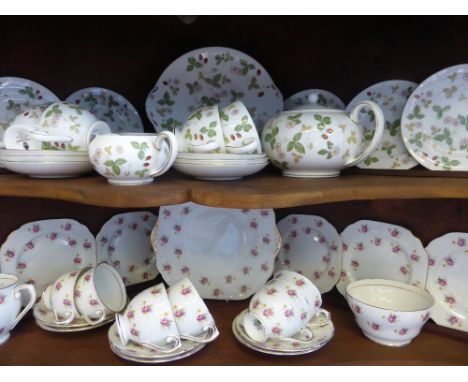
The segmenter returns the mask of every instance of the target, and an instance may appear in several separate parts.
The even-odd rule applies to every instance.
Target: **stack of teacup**
[[[5,149],[0,150],[0,164],[8,170],[37,177],[69,177],[92,171],[92,167],[88,154],[88,143],[96,133],[107,133],[111,130],[106,123],[98,120],[94,115],[77,105],[61,102],[57,102],[46,106],[37,106],[26,109],[14,119],[6,130],[3,138]]]
[[[139,362],[166,362],[184,357],[194,353],[202,348],[205,344],[214,340],[218,337],[219,333],[214,320],[204,302],[189,279],[185,278],[166,290],[163,283],[156,285],[145,290],[132,299],[122,314],[116,314],[116,321],[109,330],[109,340],[112,351],[123,358]]]
[[[127,303],[127,296],[125,287],[122,279],[118,272],[113,267],[106,263],[101,263],[96,266],[72,271],[62,275],[54,282],[45,288],[41,300],[34,308],[34,314],[37,325],[46,330],[58,332],[82,331],[102,325],[114,319],[115,313],[120,312],[124,309]]]
[[[219,108],[218,105],[202,107],[191,114],[181,131],[175,130],[179,145],[179,151],[174,167],[181,172],[202,179],[222,180],[237,179],[256,173],[265,167],[268,162],[267,156],[262,151],[260,139],[253,120],[249,112],[242,102],[238,100],[223,108]]]
[[[265,353],[279,355],[295,355],[309,353],[320,348],[332,338],[334,331],[330,313],[324,309],[320,308],[322,303],[320,291],[311,281],[299,273],[288,271],[280,271],[251,298],[249,308],[239,314],[234,321],[233,326],[234,335],[241,343],[254,350]]]

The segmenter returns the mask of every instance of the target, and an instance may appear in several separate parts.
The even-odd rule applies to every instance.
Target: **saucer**
[[[329,342],[333,338],[334,332],[334,325],[331,321],[324,325],[313,329],[314,340],[309,344],[302,344],[298,342],[288,342],[283,340],[269,339],[264,343],[260,343],[252,340],[246,333],[242,324],[244,315],[249,311],[246,309],[237,316],[233,321],[232,328],[234,335],[239,342],[251,349],[262,353],[282,356],[307,354],[319,350]],[[305,336],[298,333],[294,338],[301,340],[308,340]]]
[[[156,350],[150,349],[130,341],[125,345],[121,342],[115,322],[109,329],[108,333],[108,337],[111,349],[114,353],[120,357],[131,361],[143,363],[162,363],[169,362],[185,358],[201,350],[206,344],[196,342],[187,340],[181,340],[182,346],[174,352],[168,353],[163,353]]]

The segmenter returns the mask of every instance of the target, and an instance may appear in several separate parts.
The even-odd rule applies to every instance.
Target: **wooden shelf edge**
[[[321,179],[312,179],[290,178],[279,175],[262,174],[237,181],[202,181],[181,177],[173,173],[158,179],[151,185],[129,187],[109,185],[104,178],[96,175],[70,179],[35,179],[13,174],[0,174],[0,196],[42,198],[54,199],[96,206],[120,208],[147,208],[182,203],[190,201],[208,206],[230,208],[282,208],[347,201],[387,199],[468,198],[468,178],[409,177],[405,176],[355,175],[343,175],[337,178]]]

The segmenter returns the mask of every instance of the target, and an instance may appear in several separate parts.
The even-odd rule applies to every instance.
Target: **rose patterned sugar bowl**
[[[372,101],[363,101],[356,106],[349,115],[343,110],[328,109],[315,105],[307,105],[294,110],[282,112],[267,123],[262,132],[262,144],[272,163],[283,171],[283,175],[294,177],[330,177],[339,176],[340,170],[358,163],[369,155],[379,143],[384,129],[384,118],[380,107]],[[375,115],[375,134],[366,148],[363,127],[358,124],[359,112],[365,108],[370,108]]]
[[[380,279],[365,279],[348,284],[346,291],[346,298],[358,324],[365,336],[373,341],[382,345],[399,347],[409,344],[418,334],[429,318],[431,310],[435,302],[433,297],[423,290],[417,287],[400,282]]]

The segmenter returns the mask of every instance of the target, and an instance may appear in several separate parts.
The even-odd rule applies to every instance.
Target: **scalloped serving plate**
[[[275,272],[281,270],[288,270],[299,272],[312,281],[322,294],[329,291],[336,285],[340,277],[342,256],[342,244],[341,237],[333,226],[327,221],[319,216],[294,214],[296,215],[290,215],[279,221],[277,225],[282,239],[282,243],[275,267]]]
[[[281,240],[275,224],[275,217],[273,209],[231,209],[207,207],[190,202],[184,204],[160,207],[159,220],[152,233],[151,240],[156,253],[156,265],[167,284],[171,285],[188,276],[203,299],[237,300],[246,299],[262,287],[272,274],[275,259],[280,247]]]
[[[402,282],[416,286],[423,289],[426,283],[428,260],[427,254],[419,239],[414,236],[410,231],[400,226],[368,220],[362,220],[348,226],[341,234],[343,249],[342,271],[337,287],[341,294],[346,295],[346,286],[351,282],[366,279],[384,279]]]
[[[431,318],[439,325],[463,331],[468,333],[468,285],[467,281],[468,269],[468,233],[454,232],[445,235],[433,240],[426,248],[429,258],[429,268],[426,288],[434,298],[436,302],[431,312]]]

